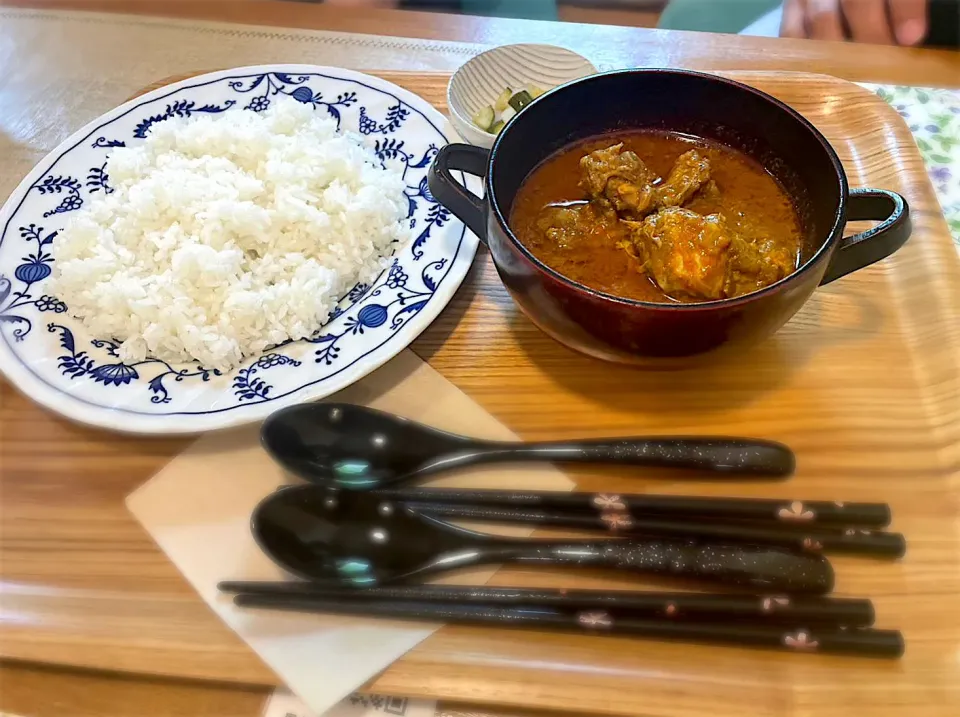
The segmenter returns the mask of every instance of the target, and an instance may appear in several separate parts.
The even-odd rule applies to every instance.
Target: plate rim
[[[18,391],[37,404],[72,421],[127,434],[152,435],[188,435],[227,429],[260,421],[272,412],[293,404],[319,400],[346,388],[388,362],[405,349],[434,321],[449,303],[470,271],[480,240],[454,216],[451,221],[461,225],[461,232],[449,271],[426,306],[389,338],[343,369],[324,379],[293,390],[285,396],[266,401],[203,413],[179,412],[153,414],[94,404],[49,384],[33,372],[26,361],[15,355],[5,335],[0,341],[0,372]],[[415,93],[378,76],[336,66],[282,63],[243,66],[202,73],[167,84],[132,98],[97,116],[69,135],[35,164],[10,194],[0,209],[0,227],[6,227],[32,187],[68,152],[73,150],[93,131],[138,107],[166,97],[184,89],[246,74],[250,75],[272,73],[331,75],[335,78],[371,84],[376,89],[387,90],[422,113],[448,143],[458,141],[459,137],[447,118],[429,102]],[[474,190],[480,188],[479,178],[464,177]],[[400,334],[405,340],[392,342]],[[316,390],[318,383],[326,388]],[[45,356],[42,361],[54,360]]]

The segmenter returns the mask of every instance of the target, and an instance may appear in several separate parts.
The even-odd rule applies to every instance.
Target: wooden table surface
[[[195,681],[170,680],[88,671],[58,669],[23,663],[6,662],[0,665],[0,714],[8,717],[260,717],[271,689],[256,686],[246,687]],[[468,705],[446,703],[438,709],[436,717],[571,717],[557,712],[478,711]]]
[[[57,654],[92,648],[61,643],[61,625],[36,620],[45,603],[97,596],[115,611],[105,630],[118,634],[136,623],[123,611],[129,593],[153,596],[146,604],[160,622],[190,609],[206,610],[119,503],[123,495],[153,473],[188,443],[184,440],[152,440],[117,436],[67,423],[34,407],[0,378],[0,468],[3,472],[0,529],[5,551],[43,553],[45,546],[74,542],[77,560],[97,567],[88,573],[46,574],[1,561],[4,603],[0,605],[0,656],[9,655],[2,635],[16,634],[16,658],[56,664]],[[489,43],[543,41],[566,45],[610,64],[667,65],[704,69],[771,69],[817,71],[850,79],[924,85],[960,86],[960,53],[669,32],[388,11],[352,10],[286,2],[182,2],[178,0],[55,0],[51,2],[0,0],[5,5],[142,13],[198,19]],[[266,691],[262,671],[245,658],[235,664],[237,680],[262,684],[244,687],[73,672],[27,664],[0,667],[0,710],[26,715],[130,714],[131,703],[140,715],[257,715]],[[471,297],[464,297],[417,346],[418,354],[440,368],[460,366],[470,358],[444,342]],[[176,652],[138,643],[132,630],[127,641],[88,656],[90,664],[102,667],[121,664],[146,650],[156,650],[153,661],[169,660],[175,672]],[[211,621],[208,635],[182,634],[183,642],[211,644],[211,655],[221,655],[239,641],[225,628]],[[46,532],[21,545],[32,521],[44,521],[50,502],[70,507],[55,525],[45,524]],[[468,391],[481,388],[484,378],[460,371],[456,382]],[[127,560],[137,561],[136,575],[129,572]],[[66,610],[64,619],[84,619]],[[96,634],[98,625],[87,625],[85,631]],[[168,626],[176,636],[179,625]],[[111,590],[101,590],[106,579]]]

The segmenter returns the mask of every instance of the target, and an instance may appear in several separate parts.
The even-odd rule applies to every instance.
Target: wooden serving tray
[[[512,429],[528,439],[651,433],[714,433],[764,436],[789,443],[799,455],[797,477],[784,484],[679,482],[652,472],[626,477],[626,471],[570,470],[582,489],[890,502],[896,529],[908,537],[908,554],[900,563],[834,556],[838,594],[873,598],[879,627],[903,629],[908,647],[902,662],[891,662],[561,634],[446,627],[406,655],[368,686],[378,692],[588,714],[623,715],[960,715],[957,657],[960,644],[960,553],[960,264],[912,136],[895,111],[866,90],[833,77],[782,73],[727,73],[780,98],[804,114],[828,137],[846,166],[851,185],[896,189],[909,199],[914,221],[914,237],[895,257],[826,286],[771,340],[742,356],[698,369],[653,372],[608,365],[571,352],[543,335],[515,309],[482,247],[471,274],[448,309],[414,345],[416,352]],[[22,620],[0,622],[0,656],[100,668],[127,669],[176,676],[270,684],[277,679],[206,609],[123,511],[122,499],[185,443],[120,437],[67,424],[43,412],[0,383],[5,395],[0,421],[3,452],[3,578],[17,589],[4,595],[4,606]],[[626,586],[569,573],[542,573],[513,568],[498,572],[495,585]],[[445,109],[446,74],[378,73]]]

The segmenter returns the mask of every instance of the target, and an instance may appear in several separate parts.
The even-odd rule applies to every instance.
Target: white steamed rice
[[[337,133],[333,120],[309,106],[284,98],[262,113],[235,111],[156,123],[145,143],[113,151],[106,168],[113,194],[99,194],[77,213],[55,240],[54,292],[94,337],[120,340],[119,357],[127,363],[153,357],[172,362],[196,360],[207,368],[230,369],[242,360],[284,340],[308,337],[318,329],[339,300],[356,282],[370,282],[384,266],[395,244],[408,238],[405,186],[399,171],[382,168],[358,137]]]

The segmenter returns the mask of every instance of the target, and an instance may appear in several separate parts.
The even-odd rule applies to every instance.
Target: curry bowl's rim
[[[689,312],[734,307],[749,303],[762,297],[778,293],[790,284],[797,282],[822,260],[841,236],[849,195],[849,187],[847,177],[837,154],[826,138],[809,120],[780,100],[762,91],[732,79],[698,71],[664,68],[634,68],[604,72],[573,80],[552,90],[536,100],[522,113],[518,113],[499,134],[489,153],[485,178],[485,192],[499,227],[528,261],[552,279],[576,291],[598,299],[640,309]],[[817,250],[792,273],[765,287],[749,293],[725,299],[688,303],[659,303],[626,298],[594,289],[571,279],[543,263],[516,237],[501,209],[492,181],[493,171],[501,143],[513,128],[535,116],[530,111],[543,101],[562,93],[571,91],[586,83],[603,81],[611,77],[633,77],[654,75],[671,76],[683,78],[691,77],[716,83],[736,91],[746,91],[790,116],[817,141],[829,159],[839,184],[841,194],[831,227]]]

